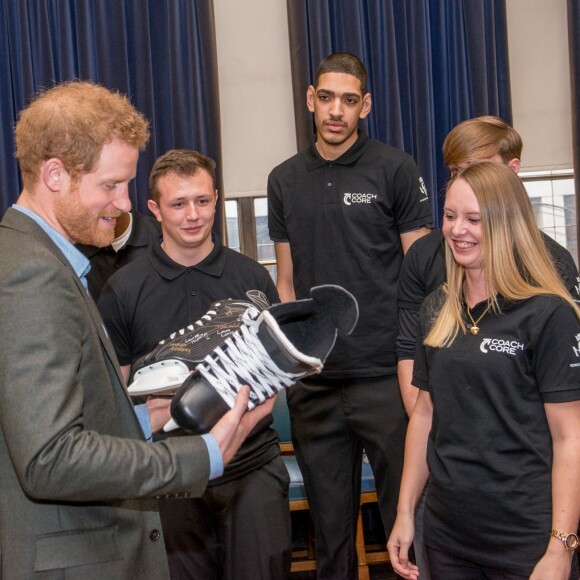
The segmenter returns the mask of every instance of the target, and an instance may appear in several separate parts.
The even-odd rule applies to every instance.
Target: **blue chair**
[[[286,398],[286,392],[282,391],[278,394],[273,413],[273,426],[279,434],[282,457],[290,477],[289,496],[290,511],[309,510],[303,477],[295,457],[292,443],[290,419]],[[357,523],[356,548],[358,559],[358,580],[369,580],[369,564],[390,562],[386,546],[381,545],[378,550],[368,551],[365,541],[362,515],[360,511]],[[308,541],[308,547],[306,551],[294,552],[291,568],[292,572],[316,570],[313,530],[311,525]],[[369,503],[378,503],[374,476],[366,454],[363,457],[361,487],[361,505]]]

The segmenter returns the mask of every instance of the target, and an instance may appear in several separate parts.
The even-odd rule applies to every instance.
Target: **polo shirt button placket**
[[[333,171],[334,167],[334,163],[327,163],[325,169],[325,178],[324,182],[326,186],[324,190],[324,204],[335,204],[334,194],[335,196],[335,172]]]
[[[188,296],[195,297],[196,295],[196,289],[192,289],[192,285],[196,283],[195,282],[194,277],[193,278],[194,273],[193,269],[188,269],[187,272],[188,276],[187,281],[187,285],[186,292]]]
[[[154,529],[150,531],[149,536],[150,540],[154,542],[156,542],[160,539],[161,535],[159,531],[160,530]]]

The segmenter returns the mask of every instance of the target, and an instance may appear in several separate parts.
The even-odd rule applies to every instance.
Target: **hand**
[[[399,515],[396,520],[391,533],[387,544],[387,548],[389,553],[391,564],[396,573],[409,580],[417,580],[419,577],[419,570],[417,566],[408,560],[408,552],[413,540],[414,534],[414,524],[412,515],[404,516]]]
[[[224,465],[229,463],[247,436],[254,428],[258,422],[272,412],[276,396],[272,397],[251,411],[247,411],[250,390],[248,386],[243,386],[238,393],[236,398],[234,407],[223,416],[216,424],[211,431],[215,438],[220,448]]]
[[[537,563],[530,577],[530,580],[569,580],[571,571],[571,561],[573,553],[565,550],[563,545],[557,540],[558,544],[551,540],[547,550],[543,557]]]
[[[149,412],[149,418],[153,434],[161,430],[166,423],[171,419],[170,409],[171,397],[150,397],[145,401]]]

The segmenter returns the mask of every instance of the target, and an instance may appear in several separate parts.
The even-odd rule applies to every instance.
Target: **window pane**
[[[257,253],[259,261],[271,261],[275,260],[274,243],[270,240],[268,232],[267,215],[267,197],[254,198],[254,210],[256,225]]]
[[[576,235],[576,204],[573,178],[568,176],[564,178],[555,177],[548,172],[545,179],[526,180],[525,175],[521,176],[532,203],[536,220],[540,229],[570,251],[576,263],[578,263],[578,249]]]
[[[240,248],[239,223],[238,218],[238,204],[237,200],[225,200],[225,206],[226,222],[228,245],[231,248],[239,252]]]

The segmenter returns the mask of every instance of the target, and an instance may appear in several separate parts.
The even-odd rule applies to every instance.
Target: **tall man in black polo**
[[[374,471],[383,522],[388,534],[393,524],[402,467],[406,421],[396,377],[395,338],[397,325],[396,282],[404,253],[414,240],[426,234],[433,225],[431,208],[422,179],[412,158],[398,149],[369,139],[358,130],[358,122],[370,113],[372,101],[364,65],[354,55],[339,53],[326,57],[317,70],[315,84],[307,89],[307,106],[313,114],[318,134],[310,147],[273,169],[268,180],[269,232],[275,243],[278,271],[278,290],[283,301],[306,297],[310,287],[320,284],[339,284],[354,294],[360,307],[359,323],[350,337],[340,336],[321,376],[297,384],[287,393],[297,457],[303,472],[315,526],[319,579],[355,579],[357,575],[355,540],[360,491],[361,453],[364,447]]]
[[[151,172],[149,208],[161,224],[163,240],[142,257],[127,265],[111,278],[103,290],[99,306],[119,359],[126,381],[132,363],[152,350],[161,339],[201,318],[213,302],[226,298],[247,299],[246,291],[259,290],[272,302],[279,301],[276,289],[266,269],[250,258],[221,245],[219,238],[212,233],[217,201],[213,160],[193,151],[171,150],[157,160]],[[270,427],[273,418],[269,414],[254,430],[220,478],[215,480],[200,499],[164,503],[161,514],[172,579],[213,580],[266,580],[284,578],[290,573],[291,539],[288,497],[288,474],[280,457],[276,433]]]

